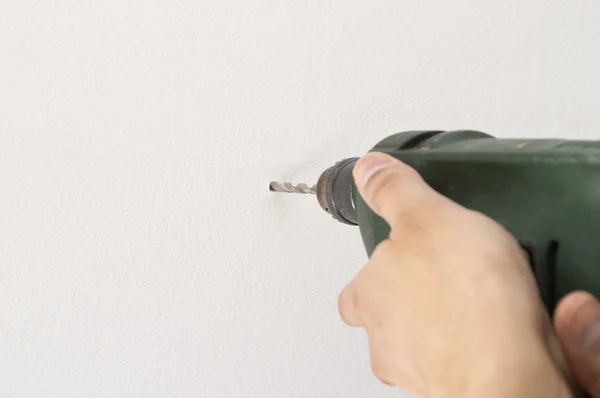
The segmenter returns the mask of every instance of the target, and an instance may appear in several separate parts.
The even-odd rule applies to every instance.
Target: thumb
[[[436,202],[440,203],[442,196],[426,184],[419,174],[411,167],[386,154],[374,152],[366,155],[359,160],[354,168],[353,173],[356,186],[360,194],[371,209],[388,223],[392,230],[399,228],[407,222],[414,226],[423,226],[426,220],[432,219]]]
[[[593,296],[586,292],[574,292],[562,299],[556,310],[554,320],[556,332],[572,370],[575,375],[586,390],[595,398],[600,398],[600,302]]]

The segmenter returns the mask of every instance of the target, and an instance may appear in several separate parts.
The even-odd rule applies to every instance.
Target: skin
[[[574,292],[559,303],[553,325],[544,310],[525,255],[513,237],[497,223],[485,216],[467,209],[437,193],[424,182],[415,170],[388,155],[372,153],[359,160],[353,172],[359,192],[372,209],[389,223],[391,230],[389,238],[377,247],[368,263],[340,294],[338,304],[340,315],[348,325],[364,328],[368,336],[373,373],[383,382],[402,388],[416,398],[473,397],[548,398],[579,397],[579,383],[595,398],[600,398],[600,303],[586,292]]]

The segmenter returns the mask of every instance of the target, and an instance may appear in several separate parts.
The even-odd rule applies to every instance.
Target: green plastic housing
[[[481,132],[461,130],[448,132],[434,131],[417,131],[395,134],[379,142],[372,150],[387,153],[415,168],[435,190],[466,207],[483,213],[500,223],[514,236],[529,253],[531,266],[547,309],[552,312],[559,298],[574,290],[583,289],[600,296],[600,214],[600,142],[590,141],[497,139]],[[366,205],[354,187],[353,192],[358,221],[363,241],[369,256],[378,244],[389,236],[389,226]]]

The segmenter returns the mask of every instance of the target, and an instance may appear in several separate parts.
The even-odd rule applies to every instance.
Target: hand
[[[574,292],[562,299],[555,312],[554,322],[556,331],[570,366],[575,375],[586,390],[595,398],[600,398],[600,302],[587,292]]]
[[[372,210],[385,219],[391,228],[389,239],[381,243],[374,251],[369,262],[340,295],[338,305],[343,320],[350,325],[364,327],[368,335],[372,368],[375,375],[386,383],[401,387],[417,398],[467,397],[559,398],[572,396],[561,367],[562,359],[551,324],[543,309],[536,285],[523,252],[513,237],[498,224],[484,215],[471,211],[451,201],[430,188],[412,168],[387,155],[372,153],[359,160],[354,171],[354,177],[359,191]]]

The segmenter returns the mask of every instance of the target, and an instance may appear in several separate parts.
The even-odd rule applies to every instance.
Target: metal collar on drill
[[[323,210],[330,214],[335,219],[343,223],[351,225],[358,225],[356,211],[352,195],[353,180],[352,171],[358,159],[354,157],[341,160],[331,167],[325,170],[321,175],[317,183],[316,189],[316,193],[318,201]]]

